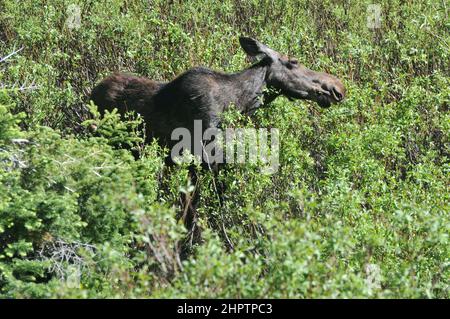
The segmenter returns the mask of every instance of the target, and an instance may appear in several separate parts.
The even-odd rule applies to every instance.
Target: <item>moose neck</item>
[[[267,66],[262,63],[258,63],[238,73],[231,75],[231,80],[233,84],[234,97],[233,102],[241,112],[248,112],[257,108],[260,107],[263,102],[264,89],[267,84],[266,80],[267,74]]]

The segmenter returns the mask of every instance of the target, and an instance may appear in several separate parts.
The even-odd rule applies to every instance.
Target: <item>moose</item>
[[[220,126],[221,114],[232,105],[241,112],[251,114],[260,107],[265,106],[281,95],[291,99],[302,99],[314,101],[323,108],[327,108],[332,104],[340,102],[345,98],[345,88],[341,81],[334,76],[323,72],[315,72],[300,64],[297,59],[281,54],[256,40],[248,37],[240,37],[239,42],[245,53],[257,62],[240,72],[229,74],[214,71],[208,68],[196,67],[188,70],[169,82],[157,82],[146,78],[120,73],[113,74],[102,81],[92,90],[91,99],[97,106],[100,113],[117,108],[121,115],[133,110],[143,116],[146,126],[146,141],[156,137],[162,145],[171,147],[174,143],[171,139],[171,132],[178,127],[184,127],[192,132],[194,120],[201,120],[202,128],[215,128]]]

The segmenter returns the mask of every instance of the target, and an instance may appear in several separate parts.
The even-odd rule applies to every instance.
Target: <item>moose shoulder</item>
[[[192,131],[194,120],[201,120],[204,128],[215,127],[219,126],[220,114],[232,104],[242,112],[250,112],[280,95],[293,99],[303,99],[315,101],[322,107],[328,107],[333,103],[343,101],[345,94],[345,88],[339,79],[327,73],[313,71],[298,63],[296,59],[288,57],[277,52],[252,38],[239,37],[241,48],[250,56],[259,58],[258,62],[246,69],[234,74],[225,74],[205,68],[193,68],[185,72],[170,82],[166,83],[156,82],[145,78],[122,74],[115,74],[105,79],[94,88],[91,97],[94,103],[98,106],[100,113],[117,108],[121,114],[131,111],[136,111],[142,115],[146,123],[148,138],[156,137],[164,144],[170,146],[171,131],[182,126]],[[272,89],[270,95],[263,93],[265,88]]]

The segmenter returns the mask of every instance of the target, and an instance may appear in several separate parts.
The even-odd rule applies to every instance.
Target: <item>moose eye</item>
[[[292,59],[288,60],[286,63],[285,61],[285,66],[289,69],[291,69],[295,67],[297,67],[298,63],[298,60],[294,59]]]

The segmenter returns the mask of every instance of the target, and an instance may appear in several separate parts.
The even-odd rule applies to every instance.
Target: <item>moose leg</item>
[[[221,179],[220,172],[224,165],[225,160],[224,155],[224,147],[225,137],[223,134],[223,130],[220,129],[220,123],[218,117],[210,117],[209,126],[205,131],[204,136],[205,142],[204,140],[203,151],[204,151],[202,164],[203,168],[211,173],[211,187],[218,201],[218,203],[221,208],[224,206],[225,194],[225,184]]]
[[[180,256],[182,260],[188,257],[191,251],[193,246],[197,243],[201,243],[201,235],[202,231],[198,223],[198,213],[197,209],[199,202],[200,197],[199,178],[198,172],[195,166],[191,165],[189,168],[189,176],[190,182],[194,187],[193,191],[181,194],[181,209],[182,219],[185,226],[187,230],[187,234],[184,242],[181,247],[181,252]]]

